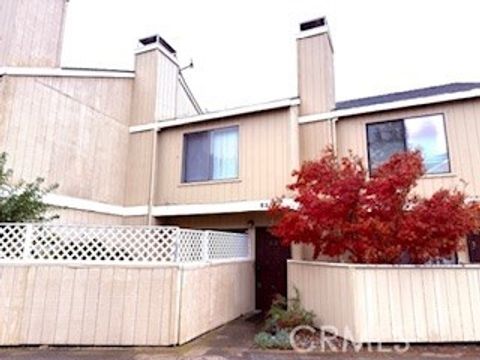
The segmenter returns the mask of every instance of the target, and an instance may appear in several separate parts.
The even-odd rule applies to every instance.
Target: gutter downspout
[[[338,118],[332,118],[329,120],[330,124],[330,143],[332,144],[333,150],[335,155],[338,155],[338,149],[337,132],[337,128],[336,124],[338,120]]]
[[[153,219],[152,213],[154,202],[155,187],[156,177],[156,172],[157,166],[156,167],[157,158],[157,148],[158,134],[156,129],[152,129],[153,138],[152,141],[152,150],[151,163],[150,167],[151,167],[150,179],[148,199],[148,203],[147,222],[148,225],[152,225]]]

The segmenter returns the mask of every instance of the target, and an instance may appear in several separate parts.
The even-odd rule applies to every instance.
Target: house
[[[141,39],[135,54],[135,71],[61,68],[60,59],[67,1],[60,0],[20,2],[15,0],[3,0],[0,4],[0,149],[9,153],[9,164],[18,178],[31,179],[40,175],[49,183],[57,183],[61,186],[45,200],[59,207],[60,221],[65,223],[177,225],[196,229],[256,230],[258,276],[271,279],[273,291],[285,291],[285,274],[279,264],[291,255],[290,250],[281,248],[266,230],[269,220],[266,211],[271,199],[286,193],[285,185],[292,181],[291,172],[306,160],[314,159],[326,145],[333,144],[340,155],[351,149],[363,158],[371,170],[397,150],[422,147],[428,171],[418,186],[420,194],[429,194],[441,187],[453,187],[464,181],[468,184],[467,191],[470,197],[480,196],[480,147],[480,83],[457,83],[340,102],[335,101],[334,78],[334,50],[325,17],[302,23],[297,37],[298,75],[298,96],[266,103],[208,113],[203,112],[182,75],[174,48],[158,35]],[[475,251],[476,241],[473,237],[470,241],[471,254],[459,254],[461,262],[480,261],[479,253]],[[293,248],[293,257],[309,257],[308,249]]]

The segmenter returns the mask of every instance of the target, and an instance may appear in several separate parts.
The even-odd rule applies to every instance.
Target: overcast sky
[[[324,15],[328,18],[335,50],[336,96],[340,100],[457,81],[480,81],[480,20],[480,2],[475,0],[391,0],[236,0],[70,0],[68,12],[62,66],[133,69],[133,51],[139,38],[156,33],[165,38],[177,51],[181,64],[186,64],[193,58],[195,68],[183,72],[202,107],[212,110],[296,96],[296,65],[295,36],[300,22]]]

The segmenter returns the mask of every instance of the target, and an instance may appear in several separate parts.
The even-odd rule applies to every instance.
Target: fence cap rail
[[[478,269],[480,268],[480,264],[409,264],[368,264],[346,263],[332,262],[324,261],[320,261],[298,260],[291,259],[286,261],[290,264],[298,264],[310,266],[327,267],[343,268],[352,269],[365,269],[369,270],[380,269],[394,269],[403,270],[420,269],[427,270],[443,268],[446,269],[463,269],[467,268]]]

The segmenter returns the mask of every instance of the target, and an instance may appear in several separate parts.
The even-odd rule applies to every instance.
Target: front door
[[[480,235],[478,234],[472,234],[467,237],[467,238],[470,262],[473,263],[480,263]]]
[[[281,245],[279,240],[268,232],[268,228],[256,228],[256,239],[255,243],[256,253],[256,308],[264,311],[268,310],[276,294],[280,294],[286,297],[287,291],[287,261],[290,257],[290,247],[286,247]]]

